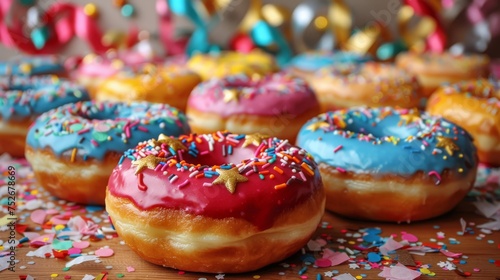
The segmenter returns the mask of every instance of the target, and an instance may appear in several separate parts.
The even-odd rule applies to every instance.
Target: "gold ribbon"
[[[352,25],[352,20],[351,13],[349,7],[345,4],[343,0],[332,0],[332,4],[330,6],[328,10],[328,15],[330,22],[330,27],[338,43],[338,48],[344,48],[349,39],[351,31]]]
[[[400,8],[398,15],[398,25],[399,33],[402,39],[406,44],[411,51],[421,52],[425,51],[426,43],[426,39],[431,33],[435,31],[436,25],[435,21],[430,17],[423,17],[413,26],[411,26],[411,21],[414,19],[415,15],[414,9],[411,6],[405,5]]]

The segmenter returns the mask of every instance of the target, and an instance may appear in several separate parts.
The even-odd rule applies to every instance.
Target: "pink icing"
[[[118,52],[110,52],[103,56],[87,57],[83,59],[77,70],[77,75],[101,77],[106,78],[117,74],[122,71],[138,71],[141,66],[148,63],[158,64],[162,63],[162,59],[158,57],[147,57],[136,51],[122,51]],[[120,65],[117,65],[117,61],[121,61]]]
[[[318,102],[313,91],[303,79],[294,77],[286,73],[282,72],[268,75],[260,79],[254,79],[243,75],[231,76],[223,78],[215,78],[199,84],[193,91],[190,96],[188,102],[188,106],[204,112],[212,112],[226,117],[231,115],[244,114],[268,115],[291,114],[298,115],[318,106]],[[234,100],[225,100],[224,90],[236,90],[239,96],[238,101]]]
[[[263,138],[259,146],[251,145],[242,147],[245,142],[245,135],[235,135],[220,132],[210,135],[204,135],[181,137],[184,145],[189,148],[189,152],[184,151],[174,156],[163,143],[157,154],[151,140],[146,144],[142,144],[127,153],[127,157],[114,170],[109,178],[108,189],[112,196],[129,198],[139,209],[146,210],[155,207],[182,210],[188,213],[215,218],[227,218],[234,217],[247,220],[262,230],[271,227],[279,215],[309,199],[322,188],[321,181],[316,164],[305,151],[275,138]],[[237,183],[233,194],[223,184],[211,184],[218,178],[217,174],[206,176],[206,172],[219,169],[221,165],[226,165],[229,169],[238,168],[239,174],[246,177],[249,181]],[[167,158],[166,165],[159,164],[153,169],[144,169],[137,174],[130,158],[140,159],[152,154]],[[229,145],[233,147],[230,153],[228,149]],[[178,177],[172,182],[172,176]],[[278,185],[287,185],[284,187],[275,187]],[[198,154],[193,156],[195,150]],[[182,154],[182,162],[179,155]]]

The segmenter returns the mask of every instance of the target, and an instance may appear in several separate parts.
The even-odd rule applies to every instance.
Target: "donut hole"
[[[186,162],[191,164],[204,166],[208,166],[232,164],[237,164],[245,160],[255,158],[255,147],[253,148],[250,146],[247,147],[233,148],[230,155],[228,152],[228,145],[219,145],[215,144],[212,152],[204,154],[202,148],[199,149],[200,153],[196,157],[191,154],[185,153],[183,157]],[[223,149],[226,151],[223,154]],[[208,147],[205,149],[208,150]]]

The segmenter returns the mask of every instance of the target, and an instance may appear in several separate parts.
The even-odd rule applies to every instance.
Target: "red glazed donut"
[[[106,208],[120,237],[142,258],[153,263],[182,270],[205,272],[224,272],[233,273],[251,271],[281,260],[293,254],[306,244],[318,225],[324,211],[325,196],[316,164],[304,150],[289,144],[287,140],[266,137],[259,134],[247,135],[218,132],[211,134],[182,136],[176,139],[164,136],[141,143],[134,149],[128,150],[122,157],[121,163],[114,170],[109,180],[106,198]]]

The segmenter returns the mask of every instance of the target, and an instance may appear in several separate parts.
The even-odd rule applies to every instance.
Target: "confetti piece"
[[[388,255],[388,252],[393,251],[394,251],[403,247],[404,246],[400,243],[391,238],[387,238],[385,243],[381,246],[379,248],[380,253],[383,255]]]
[[[323,258],[319,259],[316,259],[315,263],[315,267],[316,266],[321,268],[328,267],[332,266],[332,264],[331,260]]]
[[[479,212],[484,216],[488,218],[490,218],[495,214],[499,212],[500,212],[500,201],[491,202],[482,200],[478,201],[473,202],[473,203]]]
[[[373,262],[377,263],[381,261],[381,257],[378,253],[372,252],[370,252],[367,254],[367,258],[369,262]]]
[[[402,235],[402,239],[412,243],[417,242],[418,242],[418,237],[417,237],[414,235],[409,233],[403,232]]]
[[[34,251],[29,251],[25,256],[32,257],[46,258],[47,254],[50,256],[53,256],[52,247],[51,245],[45,245],[41,247]]]
[[[41,209],[37,209],[31,213],[30,217],[33,222],[37,224],[42,224],[44,223],[47,216],[46,211]]]
[[[77,248],[71,248],[69,249],[68,250],[68,254],[71,255],[76,255],[81,253],[82,251],[81,249]]]
[[[335,266],[345,262],[346,261],[347,261],[350,259],[348,255],[344,252],[335,252],[332,250],[328,249],[324,249],[323,252],[323,258],[328,259],[331,261],[331,266]]]
[[[447,250],[440,250],[440,252],[444,255],[448,257],[454,258],[458,258],[458,257],[462,256],[462,253],[454,253]]]
[[[127,266],[126,270],[127,268],[127,272],[134,272],[135,270],[135,268],[131,266]]]
[[[76,242],[73,242],[73,247],[76,248],[80,249],[84,249],[88,247],[89,247],[90,243],[87,241],[80,241]]]
[[[307,244],[308,249],[311,251],[316,252],[321,251],[321,248],[326,244],[322,243],[321,243],[316,240],[310,240]]]
[[[348,273],[343,273],[345,274],[341,274],[337,276],[331,279],[340,280],[356,280],[356,278],[350,274]]]
[[[462,218],[460,218],[461,232],[465,233],[466,231],[466,221]]]
[[[71,241],[63,241],[56,239],[54,241],[53,239],[52,245],[53,249],[58,250],[67,250],[73,247],[73,242]]]
[[[84,280],[93,280],[96,278],[94,276],[87,274],[81,279]]]
[[[90,261],[95,261],[99,260],[99,257],[94,255],[86,255],[84,256],[80,256],[66,263],[65,267],[69,268],[75,265]]]
[[[114,251],[112,249],[108,248],[101,248],[95,251],[95,255],[101,257],[109,257],[113,255],[114,253]]]
[[[17,216],[6,215],[1,218],[0,219],[0,226],[5,226],[14,221],[16,221],[17,217]]]
[[[381,271],[378,275],[378,276],[393,280],[411,280],[419,277],[422,273],[412,270],[399,263],[392,267],[383,267],[382,273]]]

